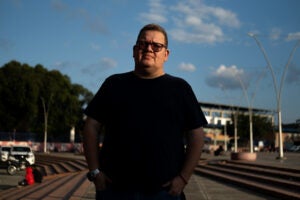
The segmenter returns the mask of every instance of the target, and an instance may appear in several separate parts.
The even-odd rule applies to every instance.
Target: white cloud
[[[149,3],[149,12],[145,13],[141,13],[140,16],[143,22],[146,23],[152,22],[157,23],[164,23],[168,21],[166,17],[166,10],[167,10],[163,4],[162,5],[161,0],[150,0]]]
[[[179,69],[183,71],[192,72],[196,70],[196,68],[193,64],[189,63],[182,62],[179,66]]]
[[[300,40],[300,32],[296,32],[294,33],[289,33],[286,39],[287,41],[296,40]]]
[[[247,81],[249,77],[247,77],[243,69],[239,69],[234,65],[227,67],[224,65],[220,65],[216,70],[211,73],[211,75],[206,78],[206,82],[209,86],[217,88],[226,89],[239,89],[241,88],[241,84],[239,78],[243,81],[243,84],[248,85],[248,81]]]
[[[271,31],[271,35],[270,36],[272,40],[278,40],[280,37],[282,31],[280,30],[282,29],[277,28],[273,28]]]
[[[182,42],[189,43],[206,43],[213,44],[217,42],[221,42],[226,41],[227,37],[224,33],[224,27],[236,28],[240,28],[241,24],[236,14],[229,10],[220,7],[208,6],[203,3],[203,1],[193,0],[188,0],[184,2],[180,1],[172,6],[167,7],[159,0],[149,0],[149,12],[139,14],[143,21],[161,23],[165,23],[170,19],[174,26],[170,28],[169,33],[171,37],[175,40]]]
[[[153,13],[143,13],[140,15],[144,22],[145,20],[145,23],[151,23],[149,22],[153,23],[151,22],[156,23],[165,23],[167,20],[164,16],[159,14]]]
[[[224,41],[224,35],[221,29],[218,27],[212,24],[202,24],[196,28],[201,30],[197,31],[197,30],[194,31],[186,29],[177,28],[170,31],[170,35],[176,40],[181,42],[190,43],[207,43],[212,44],[216,42]]]
[[[209,15],[218,19],[218,22],[223,25],[227,25],[226,26],[238,28],[241,25],[240,22],[237,17],[236,14],[230,11],[219,7],[215,7],[205,6],[204,9],[208,15]]]
[[[194,16],[187,16],[185,21],[187,25],[192,26],[200,26],[202,25],[202,21],[201,19]]]
[[[215,76],[220,77],[231,79],[237,77],[235,76],[240,76],[244,74],[244,73],[243,69],[238,69],[235,65],[229,66],[231,67],[227,67],[224,65],[220,65],[218,69],[214,72],[213,73]]]
[[[189,1],[185,3],[179,3],[170,9],[177,15],[173,18],[175,23],[175,28],[171,30],[170,35],[176,40],[189,43],[195,42],[198,43],[207,43],[212,44],[216,42],[223,42],[226,38],[222,27],[226,26],[236,28],[240,27],[240,23],[236,15],[232,12],[219,7],[213,7],[205,5],[203,2]]]

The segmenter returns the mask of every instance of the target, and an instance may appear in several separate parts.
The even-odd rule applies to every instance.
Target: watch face
[[[90,181],[94,181],[95,177],[93,174],[94,173],[88,172],[87,175],[88,180]]]
[[[88,180],[93,181],[94,181],[94,180],[98,173],[100,173],[100,172],[97,168],[96,170],[88,172],[87,175]]]

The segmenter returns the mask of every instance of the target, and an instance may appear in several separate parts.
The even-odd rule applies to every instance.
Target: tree
[[[34,105],[38,96],[38,88],[32,80],[32,74],[29,65],[22,65],[16,61],[12,61],[3,67],[0,72],[0,97],[1,95],[0,104],[0,109],[1,125],[0,127],[4,127],[8,131],[15,129],[20,130],[30,130],[30,124],[33,122],[34,118],[33,116],[37,114],[38,110]]]
[[[272,123],[269,118],[256,115],[253,115],[253,140],[256,141],[262,140],[270,143],[274,142],[275,138],[275,135]],[[249,126],[249,116],[247,115],[239,114],[237,118],[238,130],[238,135],[240,143],[240,145],[245,146],[249,145],[249,137],[250,133]],[[232,138],[234,135],[234,129],[233,124],[229,125],[228,128],[228,133]],[[234,121],[234,117],[232,115],[232,121]]]
[[[16,61],[11,61],[0,68],[0,131],[5,131],[9,132],[15,129],[19,132],[33,132],[40,133],[41,139],[43,135],[44,125],[44,110],[42,100],[43,100],[47,108],[48,114],[48,133],[49,138],[65,138],[69,133],[71,127],[75,126],[76,130],[80,130],[82,125],[83,111],[83,107],[90,101],[93,96],[91,92],[82,86],[77,84],[72,84],[68,76],[62,74],[56,70],[49,71],[41,65],[39,64],[34,67],[32,67],[26,64],[22,64]]]

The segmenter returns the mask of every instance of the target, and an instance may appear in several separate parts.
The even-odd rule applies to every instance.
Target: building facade
[[[227,125],[233,123],[232,116],[239,114],[249,115],[250,111],[255,116],[265,117],[269,119],[274,126],[274,111],[270,110],[253,108],[249,109],[250,108],[236,106],[232,106],[221,104],[209,103],[205,103],[201,102],[199,104],[209,124],[205,127],[206,139],[206,145],[205,147],[206,151],[212,151],[216,149],[221,145],[223,145],[225,150],[231,150],[226,148],[231,138],[227,134]]]

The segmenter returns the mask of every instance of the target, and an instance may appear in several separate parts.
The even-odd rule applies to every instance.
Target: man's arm
[[[196,166],[200,158],[202,151],[202,150],[204,143],[204,132],[202,127],[189,131],[187,137],[187,141],[186,158],[182,169],[179,175],[174,178],[171,182],[164,185],[165,186],[170,185],[171,186],[169,192],[172,195],[180,195],[188,181],[193,173]]]
[[[87,117],[84,128],[83,133],[83,145],[85,157],[88,165],[89,170],[94,170],[99,168],[99,142],[98,137],[100,133],[101,128],[101,124],[93,118]]]
[[[196,167],[201,156],[202,150],[204,143],[204,132],[202,127],[195,129],[190,131],[187,136],[186,158],[186,159],[180,175],[185,179],[186,183],[187,182],[193,173],[195,168]]]
[[[84,128],[83,135],[83,144],[85,157],[90,171],[92,170],[99,169],[99,142],[98,137],[100,133],[101,135],[101,124],[93,118],[87,117]],[[106,188],[106,184],[112,181],[102,172],[100,172],[96,177],[94,181],[95,186],[97,191],[98,190],[103,190]]]

